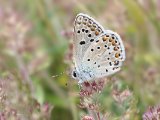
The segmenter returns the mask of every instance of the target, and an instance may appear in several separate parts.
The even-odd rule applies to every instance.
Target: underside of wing
[[[122,63],[125,59],[125,50],[121,39],[119,35],[116,33],[112,31],[108,30],[106,30],[103,34],[98,37],[88,48],[83,58],[82,64],[83,68],[88,69],[90,69],[92,74],[93,74],[95,78],[98,78],[111,75],[115,73],[120,70],[120,68],[122,65]]]
[[[77,15],[74,23],[74,59],[75,65],[76,67],[80,67],[82,62],[82,60],[86,51],[90,45],[94,42],[97,37],[103,33],[104,33],[104,29],[103,28],[97,21],[85,14],[80,13],[80,14]]]

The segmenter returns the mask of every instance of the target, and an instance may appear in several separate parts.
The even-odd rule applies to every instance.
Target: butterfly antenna
[[[52,77],[54,78],[59,77],[65,73],[68,75],[68,72],[61,72],[61,73],[57,75],[53,75]],[[66,82],[65,85],[68,86],[68,82]]]
[[[53,75],[52,77],[54,78],[59,77],[59,76],[64,74],[66,72],[61,72],[61,73],[57,75]]]

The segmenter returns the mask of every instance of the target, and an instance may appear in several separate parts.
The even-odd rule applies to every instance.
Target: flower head
[[[119,103],[122,103],[131,96],[132,96],[132,93],[127,89],[121,92],[117,90],[114,90],[112,93],[112,95],[115,101]]]
[[[89,96],[95,94],[93,93],[101,92],[105,84],[105,80],[103,79],[99,79],[101,80],[89,82],[85,82],[81,84],[81,88],[80,93],[79,93],[81,97],[84,96]]]
[[[84,116],[83,115],[82,120],[94,120],[94,118],[90,116],[86,116],[88,115]]]
[[[143,120],[159,120],[160,118],[160,106],[157,106],[153,107],[149,107],[149,108],[143,115]]]

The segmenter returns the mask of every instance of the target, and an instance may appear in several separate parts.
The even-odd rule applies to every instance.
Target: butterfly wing
[[[91,44],[97,37],[103,33],[104,33],[104,29],[103,28],[97,21],[85,14],[80,13],[80,14],[77,15],[74,23],[74,42],[73,40],[74,46],[74,50],[73,54],[74,53],[73,57],[74,57],[75,66],[76,68],[80,68],[82,64],[82,59],[83,61],[84,54],[88,48]]]
[[[82,66],[86,67],[85,68],[85,69],[89,69],[91,70],[91,74],[95,77],[93,78],[98,78],[111,75],[115,73],[120,70],[120,68],[122,65],[122,63],[125,59],[125,49],[123,45],[122,41],[119,35],[113,31],[107,30],[102,34],[90,45],[85,53],[84,58],[83,56]]]

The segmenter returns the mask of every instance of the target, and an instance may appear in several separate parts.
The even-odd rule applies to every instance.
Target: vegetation
[[[160,111],[158,106],[160,99],[160,64],[160,39],[160,0],[80,0],[82,1],[69,0],[1,0],[0,9],[0,120],[80,120],[97,120],[101,119],[108,120],[141,120],[143,116],[148,115],[148,117],[143,117],[144,120],[151,120],[152,115],[148,113],[144,114],[150,106],[157,106],[157,107],[148,109],[150,113],[154,111],[157,112],[155,117],[158,120],[158,112]],[[119,33],[123,40],[126,51],[126,61],[125,61],[121,71],[114,75],[103,80],[96,84],[96,90],[90,94],[86,94],[88,86],[85,84],[80,88],[75,80],[70,76],[73,64],[72,57],[72,39],[73,23],[76,15],[81,12],[89,14],[91,16],[101,23],[106,29],[110,29]],[[93,89],[93,85],[89,85],[89,89]]]

